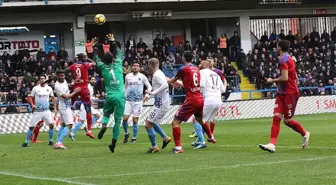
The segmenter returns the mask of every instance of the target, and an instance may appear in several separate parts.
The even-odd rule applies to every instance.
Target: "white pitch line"
[[[116,177],[125,176],[142,175],[155,174],[168,173],[175,172],[194,171],[204,170],[221,169],[229,168],[248,167],[253,166],[268,165],[286,163],[298,162],[313,161],[328,159],[331,159],[336,158],[336,156],[332,156],[334,157],[326,157],[310,158],[302,159],[288,160],[269,162],[252,163],[248,164],[240,164],[224,166],[219,166],[202,168],[198,168],[180,169],[172,170],[160,171],[144,172],[126,173],[107,175],[86,176],[79,176],[70,178],[66,178],[69,179],[90,178],[107,177]]]
[[[70,184],[83,185],[96,185],[94,184],[84,183],[75,181],[67,180],[68,179],[55,178],[41,177],[28,175],[17,173],[9,173],[11,172],[0,171],[0,175],[12,176],[16,177],[20,177],[28,179],[42,180],[49,181],[54,181],[66,183]]]
[[[217,145],[221,147],[226,147],[241,148],[245,147],[250,148],[258,148],[258,145]],[[328,147],[314,146],[310,147],[312,146],[308,146],[307,149],[311,148],[312,149],[336,149],[336,147]],[[287,149],[285,148],[292,149],[300,149],[300,146],[294,147],[296,146],[276,146],[276,148],[283,148]]]
[[[224,147],[241,148],[245,147],[250,148],[258,148],[258,145],[213,145],[216,146]],[[329,146],[331,147],[325,146],[308,146],[307,149],[311,148],[312,149],[336,149],[336,146]],[[300,149],[300,146],[276,146],[277,148],[292,149]],[[72,143],[78,142],[78,143],[95,144],[104,144],[106,143],[99,142],[81,141],[75,141]],[[143,143],[139,142],[134,144],[128,144],[131,145],[150,145],[147,143]],[[70,142],[66,142],[66,144],[71,143],[73,142],[68,141]]]

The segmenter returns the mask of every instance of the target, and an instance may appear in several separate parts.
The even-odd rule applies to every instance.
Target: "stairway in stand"
[[[238,66],[237,66],[236,62],[231,62],[232,66],[237,70],[239,75],[241,79],[240,88],[240,90],[256,90],[255,85],[256,84],[251,84],[248,79],[248,77],[244,76],[242,70],[238,70]],[[261,99],[261,92],[252,92],[252,99]],[[250,93],[246,92],[242,92],[242,98],[243,100],[247,100],[250,99]]]

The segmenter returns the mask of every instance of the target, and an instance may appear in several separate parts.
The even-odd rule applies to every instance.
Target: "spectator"
[[[162,46],[163,46],[167,47],[171,45],[171,40],[167,37],[166,36],[164,33],[162,36]]]
[[[147,45],[144,41],[143,43],[143,38],[141,38],[140,37],[139,42],[136,47],[138,51],[146,51],[144,50],[149,47]]]
[[[19,91],[19,96],[22,101],[22,103],[26,103],[26,99],[28,96],[29,89],[25,83],[22,83],[22,84]]]
[[[56,58],[56,54],[53,49],[49,49],[51,50],[49,51],[47,57],[50,61],[51,59],[53,58],[51,57]]]
[[[279,36],[277,35],[275,30],[272,30],[274,31],[270,34],[269,39],[270,43],[272,41],[275,41],[279,39]],[[265,30],[265,32],[266,32],[266,31]]]
[[[267,31],[264,31],[264,35],[261,36],[260,41],[260,42],[264,43],[265,41],[274,40],[276,40],[272,38],[272,40],[270,35],[270,40],[268,36]],[[272,32],[271,36],[273,34]]]
[[[171,52],[170,52],[168,56],[166,58],[166,64],[171,67],[176,63],[174,54]]]
[[[313,27],[313,30],[310,34],[310,39],[313,41],[318,41],[316,42],[320,41],[320,34],[316,31],[316,27]]]
[[[184,44],[184,49],[187,50],[192,50],[192,49],[191,45],[189,41],[186,41],[185,46]]]
[[[206,41],[204,40],[202,35],[199,35],[198,38],[195,43],[195,47],[197,44],[199,46]],[[187,49],[186,48],[186,50],[187,50]]]
[[[229,56],[228,53],[228,49],[227,45],[228,47],[227,43],[228,45],[227,41],[228,43],[227,39],[226,34],[221,34],[221,36],[218,41],[220,51],[222,52],[224,56]]]
[[[125,44],[126,50],[127,54],[132,48],[133,46],[134,50],[136,48],[136,44],[135,40],[131,34],[126,42],[126,46]]]
[[[124,60],[123,66],[122,71],[123,69],[123,74],[124,78],[127,74],[131,73],[131,68],[128,62],[129,61]]]
[[[292,33],[292,32],[290,29],[289,32],[287,36],[286,35],[286,40],[288,40],[292,45],[294,43],[295,37]]]
[[[8,85],[8,89],[11,91],[16,91],[17,87],[17,84],[15,79],[13,78],[15,77],[10,77],[9,80]]]
[[[230,38],[231,52],[230,58],[232,62],[233,61],[237,59],[236,56],[240,51],[241,40],[239,36],[238,37],[238,32],[236,31],[234,31],[234,35]]]
[[[175,45],[174,47],[172,42],[170,42],[170,44],[168,48],[168,53],[173,53],[175,55],[176,54],[176,50]]]
[[[42,57],[47,58],[47,54],[46,53],[43,49],[44,48],[40,48],[40,50],[38,51],[36,56],[37,60],[40,60]]]
[[[15,107],[13,102],[10,102],[8,107],[6,109],[4,113],[8,113],[6,114],[11,113],[19,113],[19,111],[17,107]]]
[[[335,43],[336,43],[336,25],[331,33],[331,40]]]
[[[8,94],[7,93],[7,98],[6,102],[8,103],[13,102],[16,104],[17,102],[17,98],[16,93],[15,95],[13,90],[10,90]]]
[[[286,37],[284,33],[284,30],[282,28],[279,35],[279,39],[284,40],[286,39]]]
[[[6,67],[2,60],[0,60],[0,72],[5,72]]]
[[[6,102],[6,95],[4,93],[0,92],[0,105],[3,104],[7,103]],[[1,113],[1,108],[0,111]]]
[[[68,52],[63,48],[65,47],[61,47],[57,54],[57,60],[60,60],[65,61],[68,57]]]
[[[153,48],[153,53],[157,53],[157,54],[162,56],[163,55],[162,51],[162,47],[158,44],[156,43]]]
[[[330,42],[330,36],[327,32],[325,28],[323,32],[321,35],[321,40],[325,39],[323,40],[326,42]]]

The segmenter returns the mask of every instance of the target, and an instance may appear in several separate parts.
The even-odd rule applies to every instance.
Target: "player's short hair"
[[[132,67],[134,64],[138,64],[141,68],[141,63],[137,60],[135,60],[132,62]]]
[[[151,58],[148,60],[148,64],[154,67],[160,66],[159,65],[159,60],[156,58]]]
[[[44,77],[46,79],[47,79],[47,75],[43,74],[39,75],[39,78]]]
[[[65,74],[65,71],[63,70],[57,70],[56,73],[57,77],[58,76],[61,74]]]
[[[76,55],[78,56],[76,57],[80,60],[78,61],[83,61],[84,58],[85,60],[86,56],[84,53],[80,53]]]
[[[281,51],[286,52],[290,51],[289,50],[290,44],[290,42],[285,40],[282,40],[278,42],[278,47],[279,47]]]
[[[193,56],[193,52],[189,50],[185,50],[187,51],[184,51],[183,56],[187,63],[188,62],[192,62]]]

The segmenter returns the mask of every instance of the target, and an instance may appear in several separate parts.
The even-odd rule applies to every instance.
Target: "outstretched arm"
[[[113,53],[114,55],[115,53],[116,58],[116,62],[122,64],[123,58],[123,54],[121,50],[118,46],[114,36],[113,34],[109,34],[105,36],[107,37],[106,38],[109,43],[111,46]]]

